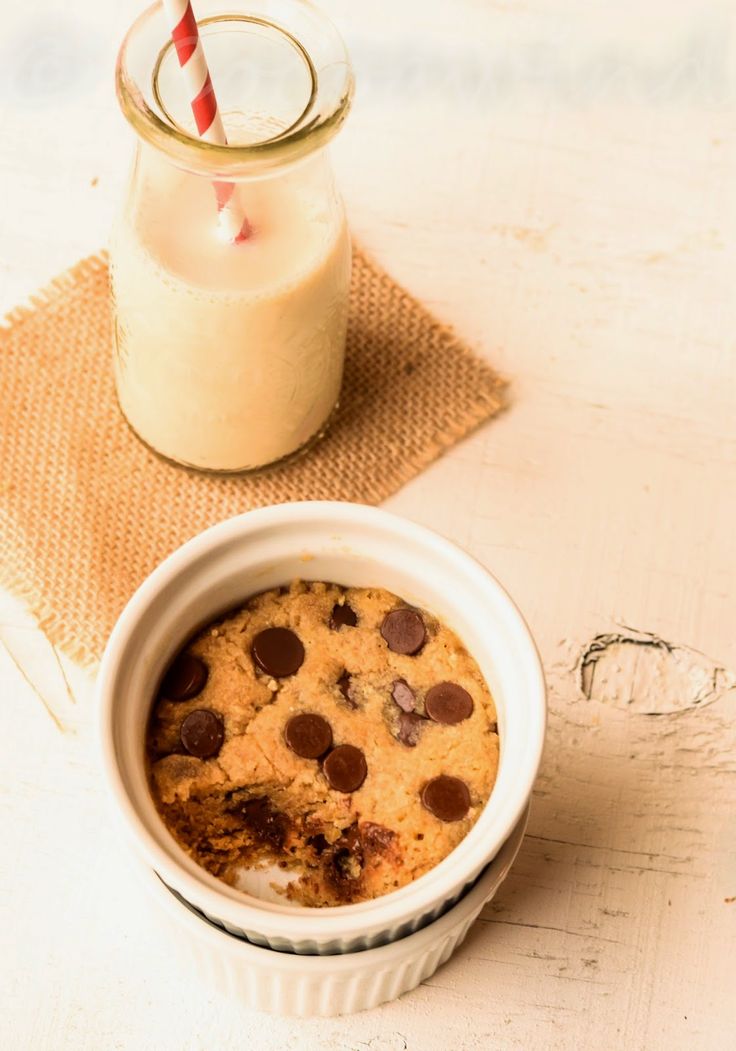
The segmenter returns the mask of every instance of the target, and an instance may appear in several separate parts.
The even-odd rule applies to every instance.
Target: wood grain
[[[0,1034],[11,1048],[257,1048],[266,1051],[421,1051],[556,1048],[717,1049],[732,1046],[736,1023],[731,962],[736,926],[736,691],[734,519],[736,515],[736,235],[736,27],[732,9],[713,0],[581,5],[573,0],[433,0],[327,2],[354,54],[359,90],[354,113],[334,152],[356,233],[384,266],[512,378],[512,408],[391,499],[390,508],[442,531],[479,557],[516,596],[538,638],[550,685],[551,729],[528,836],[511,876],[458,955],[423,987],[393,1004],[357,1018],[302,1022],[258,1017],[200,987],[159,939],[131,877],[100,791],[91,684],[66,665],[77,703],[72,705],[53,655],[7,596],[0,606],[0,632],[16,661],[0,646],[0,687],[4,702],[0,956]],[[131,144],[111,93],[111,73],[117,42],[138,6],[127,0],[112,7],[74,0],[61,11],[45,0],[4,12],[0,105],[5,146],[1,158],[0,308],[12,304],[103,240],[124,179]],[[17,661],[54,708],[62,733],[18,670]],[[599,656],[592,674],[589,645],[598,638]],[[668,645],[653,650],[641,641],[655,636]]]

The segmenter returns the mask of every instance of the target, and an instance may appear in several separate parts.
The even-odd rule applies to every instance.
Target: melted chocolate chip
[[[353,852],[346,848],[341,848],[333,853],[331,860],[331,864],[333,875],[333,884],[344,881],[354,883],[358,881],[362,874],[362,866],[361,861]]]
[[[404,679],[399,679],[393,682],[391,690],[393,700],[404,712],[408,713],[414,710],[416,703],[415,694]]]
[[[367,775],[367,765],[363,751],[348,743],[337,747],[327,756],[323,763],[323,772],[330,786],[337,791],[344,793],[350,793],[357,790],[363,783]]]
[[[289,827],[289,823],[285,814],[273,808],[268,797],[256,797],[239,804],[229,812],[240,818],[258,842],[276,849],[282,849]]]
[[[220,751],[224,738],[224,725],[221,717],[215,712],[205,709],[197,709],[189,714],[183,721],[180,728],[180,740],[183,747],[191,755],[200,759],[205,759],[213,757]]]
[[[342,626],[353,627],[357,625],[357,615],[349,604],[345,603],[341,604],[338,603],[333,607],[330,619],[329,625],[332,630],[339,630]]]
[[[287,628],[273,627],[262,631],[255,636],[252,645],[252,655],[255,662],[264,672],[276,678],[284,678],[294,675],[303,664],[305,653],[303,644],[296,634]]]
[[[415,655],[423,647],[426,637],[426,631],[424,623],[419,613],[409,608],[401,608],[390,611],[385,617],[381,627],[381,634],[390,649],[394,652],[406,655]]]
[[[170,665],[165,674],[160,687],[161,695],[169,700],[180,701],[191,699],[200,693],[206,684],[208,677],[208,667],[200,658],[185,652],[179,654]]]
[[[461,686],[452,682],[443,682],[434,686],[427,692],[425,700],[425,708],[427,715],[437,723],[452,725],[460,722],[466,719],[472,714],[474,705],[471,695]]]
[[[355,697],[352,685],[352,679],[350,675],[347,671],[343,671],[337,683],[343,697],[350,707],[354,709],[358,707]]]
[[[402,712],[399,717],[397,739],[403,744],[408,747],[415,747],[419,741],[425,721],[423,717],[415,713],[409,712]]]
[[[363,822],[360,826],[360,835],[361,841],[365,850],[373,853],[380,854],[389,853],[394,846],[396,838],[396,833],[390,829],[380,824],[371,822]]]
[[[445,775],[440,775],[427,782],[421,790],[421,801],[423,806],[443,822],[453,822],[458,821],[465,817],[470,807],[470,794],[467,786],[464,781],[456,777]]]
[[[348,897],[355,892],[362,874],[364,855],[358,827],[354,824],[345,830],[340,838],[324,855],[324,872],[327,880],[341,897]]]
[[[311,847],[319,857],[328,847],[329,843],[325,836],[321,833],[318,833],[313,836],[308,837],[307,841],[307,845]]]
[[[317,759],[326,753],[332,744],[332,730],[329,723],[322,716],[312,713],[302,713],[292,717],[287,723],[284,732],[284,737],[289,748],[299,756],[308,759]]]

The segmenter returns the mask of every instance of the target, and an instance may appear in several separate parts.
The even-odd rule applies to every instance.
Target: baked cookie
[[[497,771],[499,747],[494,702],[476,664],[455,634],[428,613],[414,608],[381,588],[345,588],[329,583],[297,583],[257,595],[192,639],[164,675],[147,729],[147,749],[152,795],[162,819],[181,846],[208,871],[234,885],[240,869],[275,863],[295,873],[285,892],[292,900],[310,906],[330,906],[365,900],[393,891],[425,873],[453,850],[473,825],[492,791]]]

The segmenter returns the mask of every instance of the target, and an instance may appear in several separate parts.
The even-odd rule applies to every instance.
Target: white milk
[[[342,376],[350,274],[350,244],[342,209],[319,194],[310,194],[308,181],[280,177],[246,184],[238,189],[255,233],[248,242],[235,246],[224,241],[218,231],[212,186],[206,179],[189,175],[166,164],[151,164],[135,178],[137,189],[113,232],[110,251],[116,319],[115,373],[121,409],[138,435],[156,451],[178,462],[210,470],[240,470],[272,463],[300,448],[323,428],[337,400]]]

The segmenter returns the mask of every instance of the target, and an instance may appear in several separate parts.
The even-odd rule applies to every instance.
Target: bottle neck
[[[205,142],[197,134],[187,82],[180,66],[160,5],[148,10],[132,27],[121,48],[117,68],[117,89],[121,108],[140,138],[168,157],[177,166],[214,178],[253,178],[289,166],[322,149],[340,127],[348,111],[353,93],[352,71],[341,39],[326,18],[309,4],[295,0],[201,0],[198,4],[200,42],[204,49],[228,144]]]

